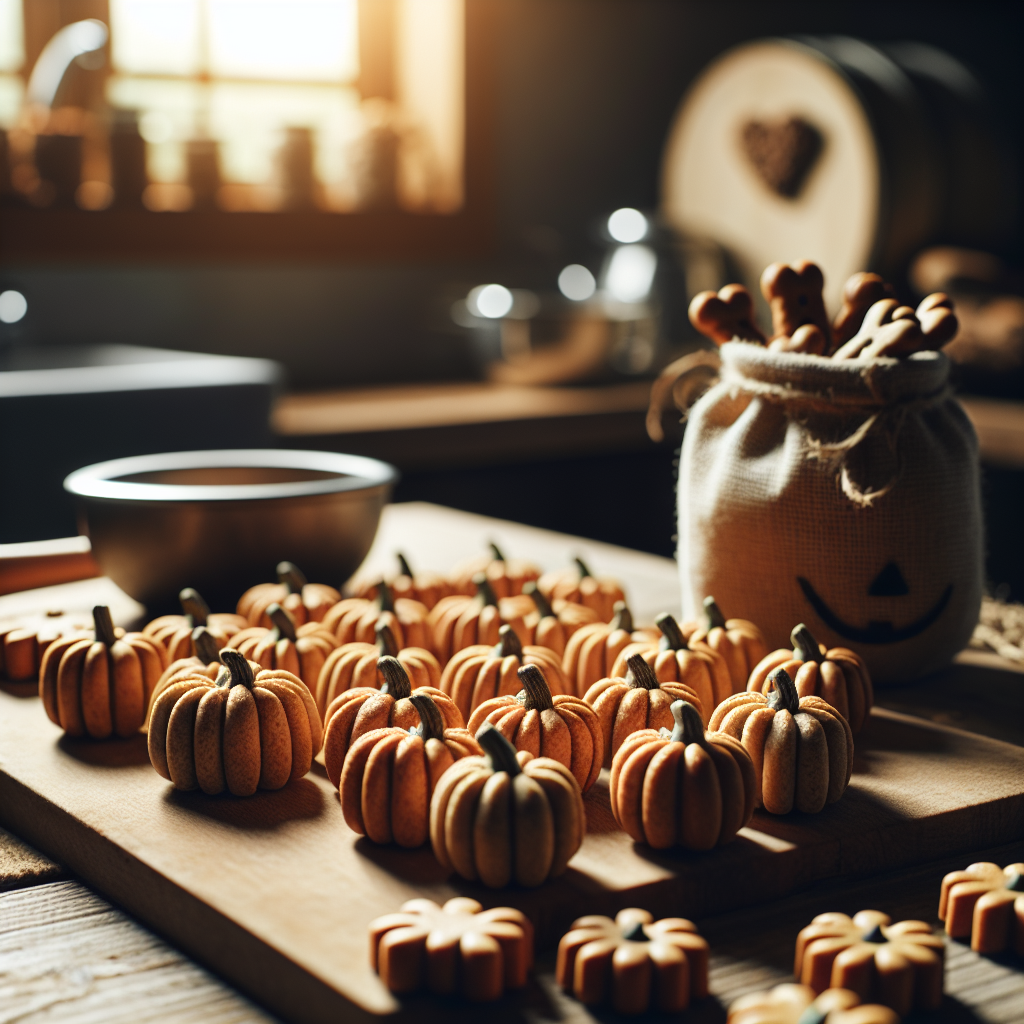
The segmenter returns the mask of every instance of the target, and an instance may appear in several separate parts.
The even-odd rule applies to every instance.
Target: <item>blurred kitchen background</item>
[[[667,0],[0,0],[0,448],[4,462],[0,544],[73,534],[75,512],[59,488],[64,474],[90,461],[151,451],[279,444],[378,455],[403,471],[395,499],[431,501],[670,555],[674,552],[674,473],[681,428],[666,419],[667,440],[652,443],[643,424],[651,381],[663,365],[700,343],[685,320],[692,293],[753,275],[756,262],[826,252],[834,267],[883,269],[908,300],[939,287],[953,292],[964,315],[957,377],[982,437],[992,590],[1003,597],[1024,598],[1024,297],[1021,203],[1022,7],[1004,4],[671,2]],[[746,154],[759,170],[742,205],[716,171],[729,154],[693,140],[693,123],[718,117],[713,89],[690,97],[691,120],[676,116],[691,84],[731,47],[781,37],[801,38],[793,88],[818,96],[833,134],[793,123],[789,164],[773,162],[771,124],[745,128]],[[770,70],[784,47],[773,43],[723,70],[718,81],[755,82],[754,107],[786,78]],[[805,177],[837,175],[828,205],[799,221]],[[841,136],[868,169],[849,185],[832,160]]]

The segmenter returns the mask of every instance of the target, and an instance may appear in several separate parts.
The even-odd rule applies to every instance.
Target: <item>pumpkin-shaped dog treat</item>
[[[723,734],[706,734],[697,708],[682,700],[672,703],[673,730],[641,730],[628,737],[616,753],[611,769],[610,796],[612,813],[619,825],[635,840],[661,850],[676,845],[704,851],[733,840],[737,832],[749,822],[756,804],[757,782],[752,761],[739,742]]]
[[[611,677],[618,655],[631,643],[657,642],[661,634],[659,630],[651,629],[635,630],[631,614],[625,602],[617,602],[611,623],[598,622],[582,626],[568,638],[562,662],[563,671],[573,691],[580,696],[585,695],[589,688],[600,679]]]
[[[149,698],[145,727],[147,731],[153,705],[162,692],[181,677],[196,675],[202,675],[213,681],[225,670],[219,656],[219,650],[217,642],[206,627],[200,626],[194,630],[191,638],[193,654],[174,661],[163,671]]]
[[[323,621],[323,626],[333,631],[340,645],[354,642],[375,643],[378,624],[382,622],[390,629],[398,648],[413,647],[432,649],[428,624],[428,609],[420,602],[405,598],[395,600],[388,585],[382,579],[377,586],[377,594],[374,599],[350,598],[341,601],[330,609]]]
[[[552,695],[542,672],[534,665],[524,665],[517,670],[523,689],[514,697],[506,695],[486,700],[475,709],[468,723],[469,732],[475,734],[485,722],[489,722],[519,750],[525,750],[535,757],[548,757],[558,761],[570,770],[583,792],[587,792],[597,780],[604,759],[601,726],[593,709],[580,698],[572,695]]]
[[[611,577],[595,577],[581,558],[575,557],[573,568],[546,573],[538,579],[537,586],[553,604],[560,599],[590,608],[598,615],[600,621],[609,622],[613,617],[616,603],[626,600],[621,584]]]
[[[817,993],[830,987],[851,989],[865,1002],[881,1003],[903,1017],[913,1010],[936,1010],[943,1000],[944,946],[942,938],[932,934],[931,925],[921,921],[905,921],[892,924],[889,915],[866,909],[851,917],[841,913],[820,914],[799,933],[796,944],[794,975]]]
[[[621,676],[625,671],[627,658],[639,653],[652,668],[659,682],[677,682],[686,684],[699,698],[699,706],[707,724],[714,709],[735,691],[726,661],[705,643],[696,641],[688,643],[674,617],[664,612],[655,619],[662,636],[657,642],[649,641],[630,644],[620,653],[612,670],[613,676]]]
[[[321,623],[312,620],[297,628],[290,614],[280,604],[272,603],[266,610],[265,615],[272,623],[270,630],[260,626],[249,627],[233,636],[228,645],[265,669],[282,669],[300,677],[311,691],[315,693],[320,674],[328,657],[338,645],[335,635]]]
[[[653,669],[640,654],[633,654],[626,660],[624,674],[600,680],[586,692],[584,699],[595,711],[601,724],[604,741],[604,764],[610,768],[613,758],[627,737],[640,730],[674,727],[671,705],[678,700],[688,701],[700,710],[700,699],[694,690],[684,683],[672,682],[659,683]]]
[[[387,583],[395,599],[410,599],[422,603],[430,610],[441,598],[454,594],[454,589],[444,576],[436,572],[422,570],[414,572],[405,556],[402,552],[396,552],[396,557],[399,567],[399,574],[393,578],[388,579]],[[378,596],[379,578],[375,578],[370,581],[355,581],[348,591],[357,597],[373,601]]]
[[[247,590],[239,601],[236,610],[238,614],[245,617],[249,625],[272,628],[272,623],[266,613],[271,604],[278,603],[287,610],[298,626],[310,621],[322,621],[329,609],[341,600],[341,594],[334,588],[325,584],[309,584],[299,568],[291,562],[283,561],[278,564],[276,569],[278,580],[276,584],[260,584]]]
[[[541,885],[546,879],[560,875],[581,844],[587,827],[581,791],[569,769],[549,758],[533,758],[526,750],[518,753],[498,731],[485,722],[476,738],[487,756],[463,758],[444,774],[433,795],[430,812],[430,835],[435,856],[442,865],[469,880],[478,880],[490,887],[501,887],[512,882],[529,887]]]
[[[900,1017],[891,1008],[877,1004],[864,1004],[856,993],[848,989],[828,988],[818,996],[808,985],[780,984],[769,991],[752,993],[735,1000],[730,1006],[726,1024],[799,1024],[813,1021],[817,1024],[900,1024]]]
[[[499,600],[499,610],[503,619],[508,622],[515,622],[521,619],[525,623],[527,641],[533,645],[546,647],[562,658],[568,639],[582,626],[600,622],[597,613],[585,606],[560,600],[554,606],[539,590],[536,583],[531,581],[526,584],[521,595]]]
[[[541,575],[540,569],[528,561],[517,559],[507,559],[495,543],[489,544],[491,556],[471,559],[455,567],[449,577],[449,582],[457,595],[474,596],[479,591],[475,577],[483,572],[497,599],[522,594],[524,585],[530,581],[536,581]]]
[[[407,700],[419,718],[419,725],[408,729],[395,727],[376,728],[354,740],[345,757],[339,781],[340,802],[346,822],[352,830],[379,844],[395,843],[404,847],[418,847],[428,840],[431,795],[443,774],[458,760],[469,755],[483,754],[479,744],[465,728],[446,728],[444,718],[431,697],[423,693],[414,693]]]
[[[293,674],[279,670],[261,670],[234,649],[224,649],[219,656],[227,670],[214,681],[201,673],[177,678],[154,702],[149,725],[149,755],[155,770],[180,790],[200,789],[211,796],[227,791],[236,796],[248,796],[260,789],[275,790],[307,774],[324,735],[320,718],[307,687]]]
[[[211,613],[209,607],[197,590],[185,587],[178,595],[182,610],[182,615],[164,615],[153,620],[144,627],[143,634],[154,637],[162,643],[167,652],[169,663],[192,655],[192,634],[197,627],[205,627],[212,638],[216,641],[218,649],[225,647],[231,637],[249,626],[249,621],[237,613]]]
[[[104,605],[93,609],[94,631],[92,636],[73,635],[59,639],[48,647],[43,657],[39,675],[40,695],[48,717],[70,735],[104,739],[114,736],[127,737],[138,731],[144,723],[151,695],[163,671],[165,654],[160,642],[139,633],[126,633],[120,639],[116,636],[109,609]]]
[[[378,667],[379,658],[387,655],[397,658],[405,670],[414,689],[423,686],[440,688],[441,667],[434,655],[424,648],[410,647],[399,650],[392,632],[384,620],[379,620],[376,631],[376,644],[353,642],[342,645],[331,652],[320,673],[315,692],[316,704],[323,714],[339,694],[357,688],[378,689],[386,682]]]
[[[793,678],[799,697],[818,696],[838,711],[847,721],[855,736],[866,724],[873,701],[873,688],[867,666],[854,651],[844,648],[827,649],[818,643],[805,625],[800,624],[792,632],[793,651],[781,649],[764,657],[751,672],[747,690],[766,692],[769,677],[775,669],[782,667]]]
[[[780,667],[769,678],[768,693],[748,692],[733,695],[716,709],[709,728],[740,740],[752,759],[759,781],[759,803],[770,813],[785,814],[794,809],[807,813],[816,813],[842,796],[852,774],[854,746],[851,729],[845,719],[831,706],[817,697],[798,698],[792,678]]]
[[[518,635],[522,643],[529,643],[530,633],[521,615],[513,613],[515,617],[507,620],[502,613],[499,601],[487,577],[481,572],[474,577],[477,593],[474,598],[460,594],[442,599],[429,613],[428,621],[433,649],[442,664],[446,664],[456,653],[470,646],[496,644],[502,625],[510,625]]]
[[[470,898],[457,897],[447,901],[442,908],[428,899],[415,899],[404,903],[399,912],[378,918],[370,923],[370,964],[391,991],[404,995],[425,988],[439,995],[461,994],[464,998],[476,1001],[489,1001],[499,999],[504,990],[524,987],[533,959],[533,928],[521,911],[506,906],[484,911],[480,903]]]
[[[677,1012],[687,1009],[692,998],[704,998],[708,992],[708,945],[691,922],[681,918],[668,918],[656,921],[649,912],[635,907],[619,911],[614,920],[603,916],[588,916],[577,919],[559,942],[556,966],[556,981],[585,1005],[608,1003],[619,1013],[632,1014],[648,1011]]]
[[[450,695],[467,721],[483,702],[499,696],[514,696],[521,688],[518,671],[523,664],[533,664],[540,668],[551,692],[558,695],[569,691],[555,653],[547,648],[521,644],[519,637],[511,626],[505,625],[500,628],[498,642],[495,646],[475,645],[458,652],[446,665],[441,678],[441,690]]]
[[[703,622],[691,621],[683,624],[681,628],[687,643],[693,645],[703,643],[722,656],[728,668],[734,692],[744,689],[754,668],[768,653],[767,644],[761,631],[753,622],[743,619],[726,619],[714,599],[709,596],[703,601],[705,616]]]
[[[73,635],[84,636],[92,630],[91,617],[86,613],[66,613],[57,609],[40,613],[17,615],[0,624],[0,680],[5,679],[14,682],[29,682],[37,679],[43,657],[50,644],[59,639]]]
[[[956,939],[971,938],[971,949],[984,954],[999,953],[1009,948],[1024,957],[1024,863],[1015,863],[1001,869],[996,863],[978,862],[963,870],[947,874],[943,879],[940,895],[939,918],[944,921],[947,934]]]
[[[415,695],[428,696],[434,701],[435,710],[441,715],[445,729],[464,729],[464,719],[455,705],[445,693],[431,686],[419,686],[414,691],[404,665],[397,658],[384,655],[377,658],[376,668],[385,680],[381,688],[359,687],[343,691],[332,700],[325,713],[324,762],[329,777],[335,785],[339,784],[346,755],[353,744],[362,736],[377,729],[393,727],[407,730],[416,726],[420,720],[419,714],[410,698]]]

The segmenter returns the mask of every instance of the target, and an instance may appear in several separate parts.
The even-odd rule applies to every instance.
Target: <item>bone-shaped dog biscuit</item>
[[[916,312],[908,306],[900,306],[895,299],[883,299],[873,304],[866,313],[858,333],[835,353],[835,359],[906,357],[914,352],[941,348],[955,335],[958,325],[950,300],[943,293],[934,293],[921,302]]]
[[[895,290],[876,273],[860,272],[851,276],[846,282],[843,292],[843,304],[833,323],[834,345],[841,346],[857,334],[867,311],[875,302],[885,298],[894,298]]]
[[[829,345],[828,341],[817,326],[812,324],[805,324],[797,329],[791,337],[778,337],[772,340],[768,346],[771,351],[820,355],[826,355]]]
[[[701,292],[692,300],[689,309],[689,318],[697,330],[717,343],[722,344],[737,339],[765,345],[765,337],[753,322],[753,300],[746,288],[738,284],[729,284],[716,293],[712,291]]]
[[[813,324],[819,329],[830,347],[832,340],[832,329],[826,313],[822,296],[824,277],[819,267],[811,261],[803,260],[790,265],[783,263],[775,263],[766,268],[761,277],[760,284],[763,296],[770,303],[773,325],[772,338],[793,337],[798,328],[807,324]]]

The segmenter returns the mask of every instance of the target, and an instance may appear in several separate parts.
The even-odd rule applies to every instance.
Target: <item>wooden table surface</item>
[[[0,834],[0,1024],[65,1021],[75,1024],[140,1021],[197,1022],[271,1021],[275,1019],[48,860],[5,832]],[[723,1021],[726,1007],[736,996],[788,980],[796,932],[816,914],[828,910],[882,909],[896,918],[920,918],[936,925],[937,886],[945,872],[985,858],[1002,863],[1024,859],[1024,821],[1020,843],[879,876],[822,884],[777,902],[697,921],[712,947],[711,998],[694,1007],[684,1019],[707,1024]],[[367,564],[388,569],[394,547],[414,536],[420,563],[440,570],[492,537],[513,553],[553,567],[579,552],[598,570],[623,578],[640,621],[648,621],[658,610],[679,608],[675,568],[672,561],[531,528],[424,505],[390,506]],[[1024,745],[1024,675],[997,659],[968,655],[932,680],[879,692],[879,703],[902,711]],[[1024,1020],[1024,976],[1021,961],[1006,957],[980,957],[960,942],[947,941],[946,997],[942,1010],[926,1019],[945,1022],[978,1021],[1007,1024]],[[485,1012],[499,1021],[612,1021],[614,1014],[590,1015],[553,985],[553,950],[542,950],[536,976],[526,991]],[[86,601],[88,588],[110,581],[84,581],[67,586],[0,598],[0,616],[21,604]],[[452,1005],[452,1019],[479,1020],[479,1011]],[[117,604],[124,620],[139,610],[128,599]]]

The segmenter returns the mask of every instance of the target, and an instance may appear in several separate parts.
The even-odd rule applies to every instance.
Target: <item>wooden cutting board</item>
[[[511,902],[532,916],[541,946],[551,946],[574,916],[640,905],[660,913],[697,917],[767,901],[824,880],[914,864],[1020,838],[1024,819],[1024,749],[878,709],[860,740],[852,785],[841,801],[818,816],[756,817],[735,843],[709,854],[657,853],[635,845],[614,826],[602,782],[587,797],[588,836],[564,877],[537,890],[490,891],[446,876],[428,851],[376,847],[348,831],[329,781],[316,772],[284,790],[239,800],[175,792],[149,765],[144,737],[102,744],[67,739],[47,720],[37,697],[8,686],[0,695],[0,822],[64,864],[172,942],[290,1021],[451,1018],[453,1006],[429,1000],[398,1003],[367,967],[367,922],[419,894],[441,901],[455,894],[473,895],[489,906]]]

